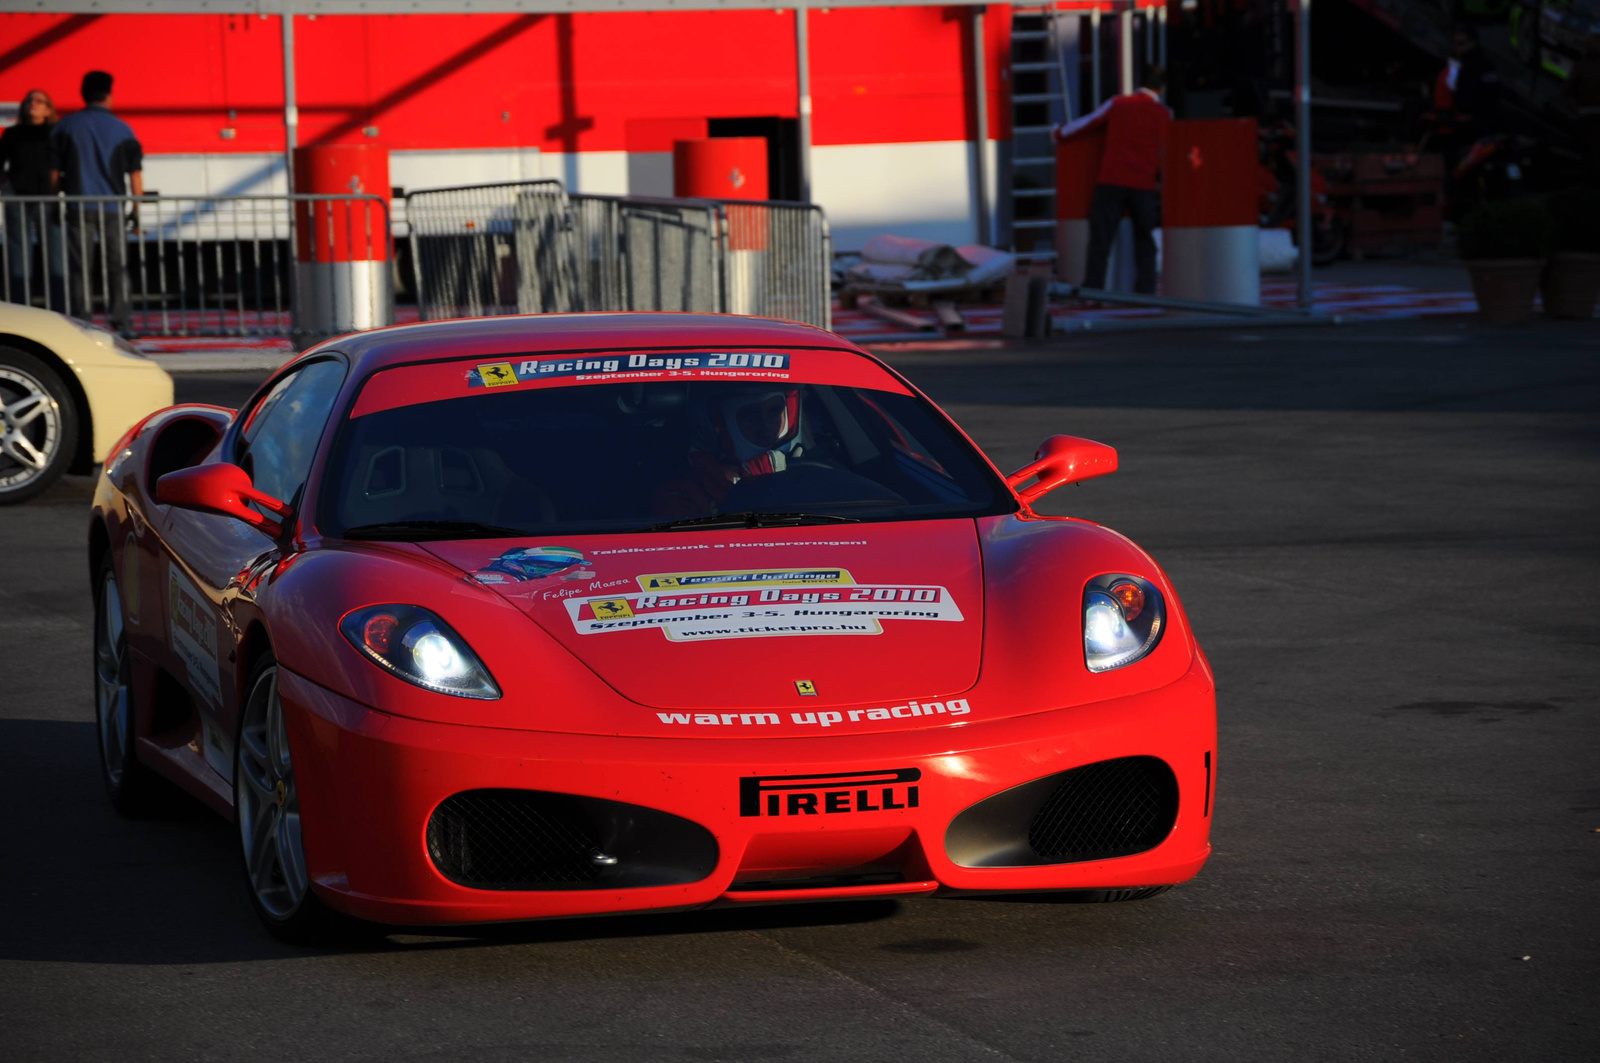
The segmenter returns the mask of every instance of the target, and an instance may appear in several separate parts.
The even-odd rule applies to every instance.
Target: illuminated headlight
[[[487,671],[466,643],[434,613],[416,606],[393,604],[364,607],[347,614],[339,624],[341,633],[356,648],[386,670],[411,683],[439,693],[477,699],[498,699],[502,694]]]
[[[1145,657],[1158,643],[1164,627],[1164,608],[1159,591],[1148,581],[1131,575],[1105,575],[1089,581],[1084,592],[1084,648],[1086,665],[1091,672],[1104,672],[1125,666]]]

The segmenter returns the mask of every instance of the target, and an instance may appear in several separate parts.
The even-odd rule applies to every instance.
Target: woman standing
[[[27,302],[34,293],[44,296],[40,283],[27,284],[30,275],[43,276],[32,271],[33,245],[44,245],[46,266],[51,279],[52,305],[63,306],[65,266],[60,224],[53,204],[39,203],[7,203],[5,213],[5,255],[9,285],[9,302]],[[29,91],[20,104],[17,123],[0,133],[0,180],[5,194],[21,196],[52,195],[49,133],[58,116],[48,93],[37,89]]]

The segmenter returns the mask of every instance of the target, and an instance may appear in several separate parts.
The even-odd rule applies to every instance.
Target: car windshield
[[[360,402],[336,444],[325,480],[320,524],[326,534],[356,538],[416,540],[967,517],[1014,511],[1018,504],[972,446],[924,400],[903,392],[818,383],[696,379],[538,387],[477,386],[465,395],[395,404],[367,412]]]

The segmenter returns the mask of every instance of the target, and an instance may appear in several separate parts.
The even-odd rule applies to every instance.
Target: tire
[[[75,456],[78,427],[78,410],[60,374],[36,356],[12,347],[0,345],[0,505],[21,503],[45,490],[63,475]]]
[[[1063,897],[1069,903],[1108,903],[1145,900],[1165,892],[1173,888],[1169,885],[1116,889],[1075,891]]]
[[[277,687],[277,664],[269,652],[251,670],[236,743],[234,781],[234,809],[242,868],[251,904],[269,933],[287,943],[312,946],[334,944],[349,940],[367,926],[332,911],[319,899],[310,885],[303,850],[297,789]]]
[[[1342,225],[1335,223],[1320,233],[1314,233],[1312,261],[1314,266],[1325,266],[1331,264],[1343,255],[1345,247],[1345,231]]]
[[[139,817],[156,810],[165,794],[161,779],[137,759],[135,717],[131,681],[131,660],[128,650],[123,601],[109,551],[101,562],[95,585],[95,627],[93,661],[97,735],[103,781],[112,805],[124,816]]]

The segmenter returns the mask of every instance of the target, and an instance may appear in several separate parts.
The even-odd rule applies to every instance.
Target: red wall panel
[[[394,15],[300,17],[295,21],[301,142],[360,142],[369,126],[390,149],[524,146],[553,151],[625,149],[629,119],[796,115],[792,10],[551,15]],[[149,152],[276,151],[282,146],[279,20],[245,15],[2,15],[0,19],[0,99],[17,100],[33,86],[49,90],[63,110],[78,106],[77,83],[83,71],[99,66],[116,74],[115,106],[135,127]],[[971,14],[963,7],[814,9],[810,16],[815,144],[836,144],[971,139]],[[1005,136],[1002,71],[1008,42],[1009,8],[993,7],[986,18],[991,136]]]

